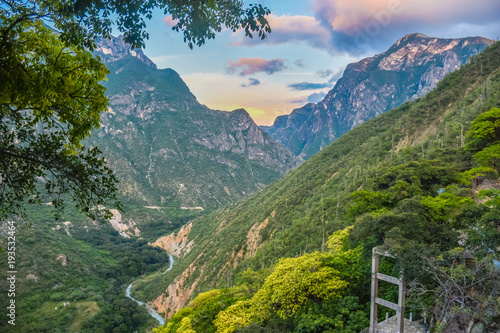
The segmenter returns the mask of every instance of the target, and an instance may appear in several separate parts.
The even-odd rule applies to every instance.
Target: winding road
[[[132,282],[127,288],[125,293],[127,297],[131,299],[136,302],[139,306],[145,305],[148,312],[148,313],[160,323],[160,325],[164,325],[164,320],[162,316],[158,314],[158,313],[152,306],[148,304],[135,299],[131,296],[131,292]],[[169,271],[172,267],[174,262],[172,255],[168,254],[169,256],[169,267],[161,274],[164,274]]]

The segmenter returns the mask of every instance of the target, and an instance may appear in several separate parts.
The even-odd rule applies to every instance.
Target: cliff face
[[[93,53],[100,56],[103,62],[107,63],[125,58],[125,57],[130,56],[135,57],[141,60],[142,62],[155,69],[157,68],[156,64],[155,64],[143,53],[142,49],[131,49],[129,45],[124,42],[122,36],[117,37],[119,38],[104,39],[100,37],[96,39],[96,47]]]
[[[422,34],[409,34],[399,40],[385,52],[349,65],[345,69],[343,76],[321,102],[314,104],[309,104],[294,110],[291,114],[278,117],[272,126],[262,127],[276,140],[282,143],[298,156],[307,159],[351,129],[367,120],[416,98],[421,97],[434,88],[439,81],[448,73],[457,69],[470,57],[477,54],[494,41],[479,37],[455,39],[444,39],[428,37]]]
[[[123,194],[148,206],[174,206],[188,208],[215,208],[237,200],[264,187],[300,164],[300,160],[256,125],[246,111],[242,109],[231,112],[212,110],[200,104],[177,73],[171,69],[159,69],[140,51],[129,50],[119,39],[103,40],[97,44],[96,53],[107,63],[110,73],[105,84],[110,105],[108,112],[102,115],[102,128],[93,134],[92,144],[98,145],[121,181],[119,186]]]

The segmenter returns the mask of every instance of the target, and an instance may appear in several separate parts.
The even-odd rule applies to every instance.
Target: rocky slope
[[[435,87],[437,83],[448,73],[457,69],[471,57],[490,45],[494,41],[479,37],[473,37],[457,39],[447,39],[435,38],[416,33],[407,35],[399,40],[386,51],[347,66],[342,77],[322,101],[316,104],[311,103],[294,110],[291,114],[278,117],[272,126],[262,127],[276,140],[282,143],[298,156],[307,159],[359,124],[408,101],[423,96]]]
[[[139,50],[134,51],[125,46],[120,38],[110,40],[102,40],[97,44],[96,53],[107,63],[110,73],[105,84],[110,104],[108,112],[102,115],[102,128],[92,135],[92,143],[100,146],[121,181],[120,187],[123,194],[149,207],[159,207],[167,205],[188,208],[215,208],[241,198],[264,187],[280,177],[299,164],[300,160],[256,125],[245,110],[241,109],[230,112],[212,110],[200,104],[177,73],[171,69],[159,69]]]

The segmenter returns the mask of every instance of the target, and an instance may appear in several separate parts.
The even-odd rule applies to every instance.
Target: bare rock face
[[[67,256],[64,254],[58,254],[56,257],[56,261],[60,261],[60,262],[62,266],[66,266],[67,264]]]
[[[141,49],[131,49],[129,45],[125,43],[122,35],[118,36],[118,37],[109,39],[101,38],[100,37],[96,39],[96,47],[93,53],[100,56],[103,62],[105,63],[118,60],[128,56],[132,56],[138,58],[144,63],[151,67],[156,69],[158,67],[145,55]]]
[[[291,114],[278,117],[272,126],[262,127],[276,140],[282,143],[298,156],[307,159],[354,127],[382,113],[399,106],[410,100],[421,97],[434,88],[445,75],[459,68],[468,58],[477,54],[494,41],[479,37],[473,37],[457,39],[447,39],[435,38],[416,33],[407,35],[400,39],[385,52],[348,65],[345,70],[342,78],[338,80],[334,88],[325,96],[324,100],[316,104],[309,104],[294,110]]]
[[[158,239],[153,243],[148,244],[150,245],[162,248],[168,253],[179,258],[181,258],[188,253],[194,245],[194,239],[188,242],[188,236],[190,231],[192,227],[192,223],[188,223],[190,224],[185,225],[175,234],[164,236]]]
[[[128,219],[122,219],[120,212],[116,209],[110,209],[110,211],[113,215],[109,222],[114,229],[119,232],[120,235],[125,238],[130,238],[130,236],[140,236],[140,230],[136,226],[136,222],[132,220]]]

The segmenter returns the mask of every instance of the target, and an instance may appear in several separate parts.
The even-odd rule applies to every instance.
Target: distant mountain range
[[[280,142],[298,156],[307,159],[352,129],[365,121],[416,98],[421,97],[434,88],[445,75],[455,70],[494,41],[480,37],[453,39],[434,38],[418,33],[406,35],[384,52],[348,65],[342,77],[328,93],[322,101],[316,104],[311,103],[294,110],[291,114],[277,117],[272,126],[262,126],[274,139]]]
[[[175,205],[186,208],[207,209],[216,208],[239,199],[266,186],[300,164],[300,160],[256,125],[247,112],[242,109],[226,112],[211,109],[200,104],[177,73],[171,69],[157,69],[156,65],[139,50],[132,50],[120,37],[109,40],[99,39],[95,51],[107,65],[110,71],[108,81],[104,83],[110,103],[109,111],[102,115],[102,128],[92,135],[92,143],[101,147],[110,165],[117,173],[122,193],[149,206]]]

